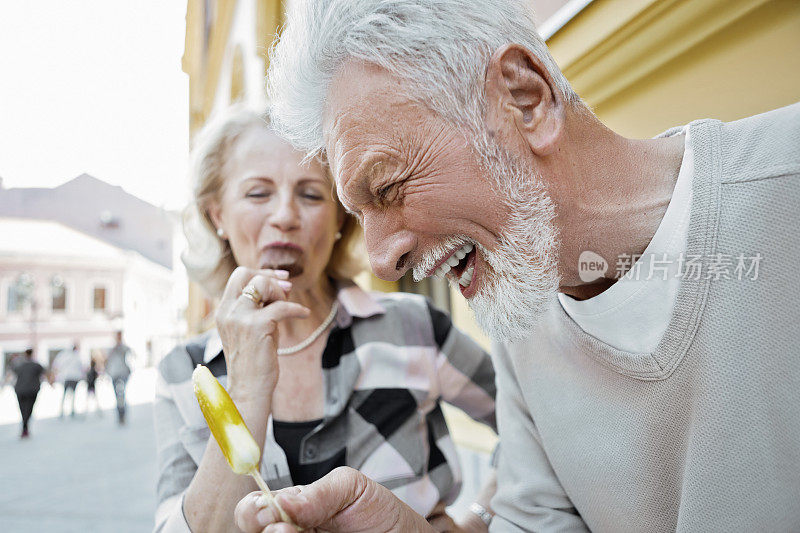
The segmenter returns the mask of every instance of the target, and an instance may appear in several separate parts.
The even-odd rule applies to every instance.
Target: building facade
[[[59,187],[48,189],[0,189],[0,291],[0,373],[5,373],[9,359],[29,347],[34,348],[37,360],[48,366],[56,353],[78,341],[86,366],[92,356],[102,360],[107,349],[113,346],[115,331],[124,331],[124,341],[134,349],[136,366],[146,366],[168,351],[185,335],[186,279],[183,269],[173,256],[179,248],[172,243],[178,236],[177,217],[90,176],[83,175]]]

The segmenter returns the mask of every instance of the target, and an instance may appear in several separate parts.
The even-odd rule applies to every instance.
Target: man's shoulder
[[[800,102],[791,105],[739,120],[721,124],[721,150],[722,182],[740,182],[758,180],[791,175],[800,175]]]

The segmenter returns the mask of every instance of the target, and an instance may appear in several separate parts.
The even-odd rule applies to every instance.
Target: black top
[[[322,422],[322,419],[300,422],[287,422],[273,420],[273,426],[275,441],[284,450],[293,483],[301,485],[309,484],[319,479],[337,467],[345,465],[345,450],[343,449],[337,454],[327,459],[305,464],[300,464],[300,451],[303,438]]]
[[[19,395],[33,395],[38,393],[40,387],[41,377],[44,372],[43,366],[34,361],[28,360],[24,360],[14,365],[13,370],[17,377],[15,388],[15,392]]]

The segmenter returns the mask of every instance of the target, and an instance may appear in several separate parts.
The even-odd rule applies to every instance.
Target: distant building
[[[0,189],[0,292],[0,372],[5,373],[9,359],[29,346],[34,347],[37,360],[48,365],[57,352],[80,340],[82,358],[87,365],[91,355],[100,355],[113,345],[115,331],[124,330],[124,341],[135,351],[137,367],[147,365],[168,351],[185,333],[186,279],[184,270],[174,256],[181,247],[174,242],[179,236],[177,216],[145,202],[116,187],[85,174],[53,189]]]
[[[0,189],[0,216],[20,217],[56,221],[126,250],[133,250],[150,260],[169,269],[173,268],[173,232],[177,222],[175,215],[124,191],[121,187],[112,185],[87,174],[81,175],[59,186],[52,188],[22,188]]]

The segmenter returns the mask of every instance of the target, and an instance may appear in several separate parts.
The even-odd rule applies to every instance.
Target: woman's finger
[[[237,298],[246,284],[253,276],[255,272],[252,270],[242,266],[235,268],[229,277],[222,295],[222,301],[229,300]]]
[[[274,278],[266,275],[256,274],[249,281],[240,293],[240,299],[248,308],[255,307],[255,308],[262,307],[276,301],[286,300],[289,291],[292,285],[289,281]]]
[[[288,280],[289,276],[288,272],[284,270],[260,269],[251,269],[239,266],[235,269],[229,278],[223,293],[222,300],[236,300],[248,283],[254,276],[259,275],[282,280]]]

